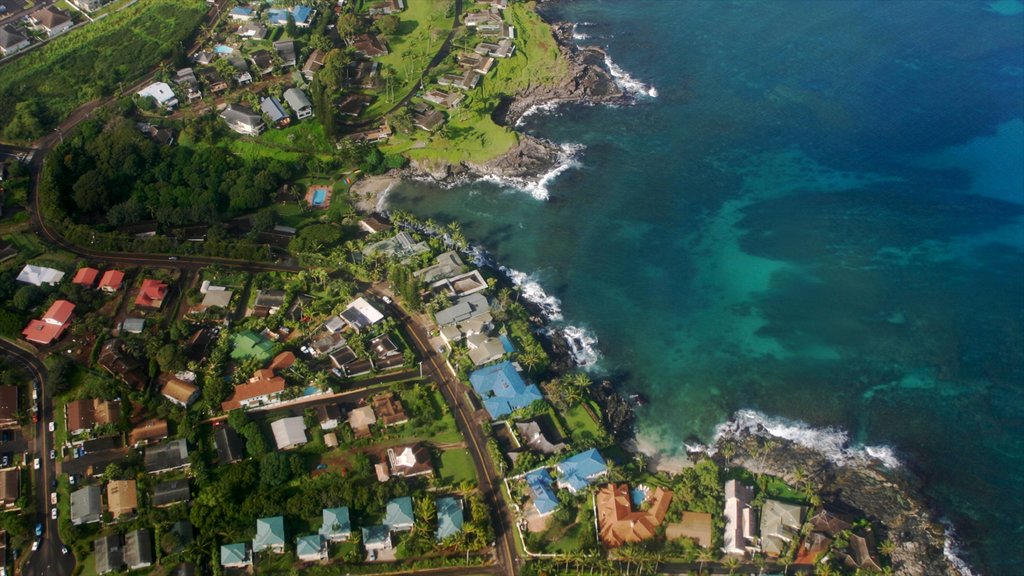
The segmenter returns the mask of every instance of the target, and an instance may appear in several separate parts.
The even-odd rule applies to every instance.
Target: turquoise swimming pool
[[[315,206],[322,206],[326,199],[326,195],[327,191],[322,188],[315,190],[312,197],[312,204]]]

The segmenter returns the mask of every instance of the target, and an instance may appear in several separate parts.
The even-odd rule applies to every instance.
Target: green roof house
[[[402,531],[408,531],[412,529],[414,524],[413,505],[411,497],[406,496],[390,500],[387,504],[386,509],[385,518],[383,523],[389,530],[397,532]]]
[[[299,537],[296,542],[296,548],[297,556],[300,561],[315,561],[326,560],[328,557],[328,550],[326,542],[320,534],[314,534]]]
[[[285,534],[283,516],[273,517],[257,519],[256,524],[257,531],[253,543],[253,551],[260,552],[269,549],[273,552],[278,553],[283,553],[285,545]]]
[[[367,552],[385,549],[390,549],[392,546],[390,531],[387,526],[381,525],[376,525],[362,528],[362,539],[363,545]]]
[[[325,539],[332,542],[345,541],[349,539],[351,535],[351,525],[348,507],[333,508],[323,509],[323,523],[318,533]]]
[[[253,564],[247,543],[238,543],[222,545],[220,549],[220,562],[223,567],[245,567]]]
[[[437,522],[436,540],[441,541],[462,531],[463,523],[463,500],[452,497],[443,497],[436,500]]]
[[[252,358],[256,358],[262,361],[268,360],[271,356],[273,345],[270,341],[251,331],[247,330],[234,336],[233,341],[233,348],[231,352],[231,358],[235,360],[246,360]]]

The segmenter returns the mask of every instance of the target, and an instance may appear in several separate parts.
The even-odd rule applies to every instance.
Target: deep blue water
[[[740,409],[848,431],[854,443],[888,446],[921,477],[925,490],[956,528],[967,559],[982,574],[1017,574],[1024,555],[1024,222],[1024,19],[1021,2],[909,1],[883,2],[708,2],[660,0],[575,0],[545,5],[551,18],[589,23],[577,27],[635,78],[657,88],[657,97],[640,96],[633,107],[575,106],[529,117],[523,129],[560,143],[583,144],[577,164],[550,183],[546,202],[486,182],[443,191],[423,184],[404,184],[391,195],[391,205],[440,220],[459,219],[468,237],[512,268],[528,273],[560,301],[565,322],[584,327],[598,339],[602,358],[594,370],[617,376],[625,389],[643,391],[656,400],[641,415],[641,439],[671,453],[693,438],[709,440],[716,425]]]

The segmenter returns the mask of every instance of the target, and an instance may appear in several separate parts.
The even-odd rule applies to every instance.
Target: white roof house
[[[271,426],[277,447],[281,450],[289,449],[304,444],[308,441],[305,431],[305,426],[303,418],[296,416],[274,421]]]
[[[37,266],[28,264],[21,270],[16,279],[18,281],[38,286],[44,284],[55,285],[60,282],[64,275],[64,272],[50,268]]]
[[[141,97],[152,97],[158,105],[167,108],[172,108],[178,105],[178,101],[171,87],[166,82],[155,82],[147,86],[137,93]]]
[[[380,321],[384,318],[383,314],[377,310],[368,302],[364,298],[360,297],[353,301],[341,314],[340,317],[358,331],[366,327],[368,327]]]

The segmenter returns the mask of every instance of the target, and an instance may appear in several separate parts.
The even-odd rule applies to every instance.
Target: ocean
[[[734,416],[758,421],[824,450],[854,452],[861,448],[910,468],[953,531],[961,555],[977,574],[1016,574],[1024,557],[1024,246],[1024,7],[1020,1],[780,1],[566,0],[542,5],[546,18],[576,22],[576,42],[606,47],[621,84],[635,95],[633,106],[573,105],[538,111],[523,120],[520,130],[566,145],[574,157],[540,185],[523,190],[484,181],[445,189],[427,183],[404,183],[391,192],[388,205],[442,221],[459,220],[469,241],[484,248],[522,283],[524,296],[544,301],[554,324],[569,331],[589,369],[653,400],[639,412],[639,442],[670,457],[688,444],[712,441],[718,425]]]

